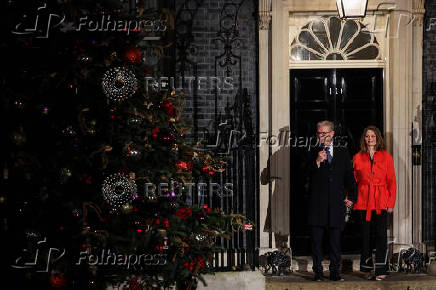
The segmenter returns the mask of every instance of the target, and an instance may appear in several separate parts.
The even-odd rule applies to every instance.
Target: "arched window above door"
[[[375,35],[365,28],[364,24],[357,20],[349,20],[343,21],[337,17],[321,17],[311,21],[307,24],[303,26],[291,44],[290,53],[292,61],[311,60],[380,60],[380,48]]]

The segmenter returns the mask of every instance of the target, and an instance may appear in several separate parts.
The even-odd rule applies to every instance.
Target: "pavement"
[[[365,274],[360,272],[348,272],[340,274],[345,281],[337,281],[335,282],[328,280],[329,272],[327,271],[323,274],[328,278],[324,281],[320,282],[313,281],[313,273],[305,271],[294,271],[288,276],[266,276],[266,290],[287,290],[320,289],[324,290],[335,289],[350,289],[354,290],[387,289],[401,290],[399,289],[410,290],[436,290],[436,276],[424,274],[398,273],[389,273],[388,277],[383,281],[371,281],[367,280]]]

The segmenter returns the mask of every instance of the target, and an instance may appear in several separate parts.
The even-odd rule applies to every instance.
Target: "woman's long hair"
[[[367,152],[368,150],[368,148],[365,141],[365,137],[368,131],[370,130],[374,132],[376,136],[376,151],[380,151],[385,150],[385,145],[384,140],[380,131],[376,126],[370,125],[372,126],[368,126],[365,128],[361,137],[360,144],[360,151],[363,152]]]

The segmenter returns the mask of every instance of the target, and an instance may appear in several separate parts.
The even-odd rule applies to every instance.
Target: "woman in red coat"
[[[392,156],[385,150],[384,141],[379,129],[373,125],[365,128],[361,138],[361,151],[353,157],[353,162],[354,174],[358,188],[358,198],[353,208],[357,211],[361,219],[362,247],[360,263],[360,270],[363,272],[369,272],[373,269],[372,256],[371,237],[376,237],[376,256],[375,279],[382,280],[386,278],[387,270],[387,241],[386,224],[387,214],[392,212],[395,206],[396,192],[396,180]]]

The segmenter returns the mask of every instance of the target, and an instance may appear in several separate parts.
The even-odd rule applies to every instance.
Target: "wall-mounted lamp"
[[[368,0],[337,0],[337,8],[341,19],[354,18],[363,18],[365,17],[367,8]]]

